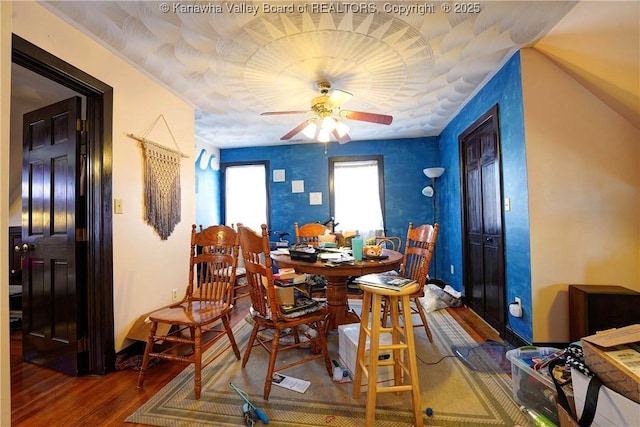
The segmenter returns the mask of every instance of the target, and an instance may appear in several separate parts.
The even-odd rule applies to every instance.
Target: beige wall
[[[0,2],[0,171],[9,171],[9,145],[10,132],[9,128],[10,106],[10,91],[11,83],[10,79],[11,59],[11,20],[12,2]],[[0,426],[11,426],[10,359],[9,318],[9,279],[8,264],[0,261]],[[9,173],[0,173],[0,242],[8,242],[8,227]],[[7,260],[9,255],[7,244],[0,244],[0,259]]]
[[[567,284],[616,284],[640,291],[640,161],[640,131],[541,53],[533,49],[524,49],[521,56],[530,212],[533,319],[533,342],[565,342],[569,340]]]
[[[542,52],[604,102],[640,129],[640,1],[580,1],[571,10],[544,38],[535,44],[535,49]]]
[[[177,288],[182,292],[186,286],[191,225],[195,218],[194,195],[195,181],[194,158],[194,112],[192,107],[135,69],[34,2],[15,2],[13,9],[13,32],[23,38],[100,80],[114,88],[113,127],[113,197],[123,201],[124,214],[113,216],[114,274],[114,320],[116,351],[127,345],[126,333],[139,315],[170,302],[171,289]],[[127,133],[140,134],[147,130],[160,114],[164,115],[181,150],[191,157],[182,161],[181,181],[182,191],[182,220],[167,241],[162,241],[143,220],[143,173],[141,151],[136,141],[126,136]],[[172,138],[161,119],[148,137],[170,148],[176,148]]]

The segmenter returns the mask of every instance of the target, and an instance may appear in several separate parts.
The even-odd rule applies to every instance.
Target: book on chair
[[[296,290],[294,290],[294,299],[293,304],[281,304],[280,309],[282,313],[290,315],[291,314],[300,312],[311,311],[318,305],[318,301],[308,297]]]
[[[385,288],[390,289],[400,290],[408,286],[416,283],[416,280],[395,275],[372,273],[354,279],[355,284],[356,283]]]

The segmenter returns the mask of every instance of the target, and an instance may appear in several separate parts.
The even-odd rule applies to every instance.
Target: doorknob
[[[35,245],[29,245],[26,243],[25,243],[21,246],[16,245],[14,248],[15,252],[25,252],[25,253],[31,250],[35,249]]]
[[[494,239],[491,237],[486,237],[485,240],[486,242],[490,242]]]

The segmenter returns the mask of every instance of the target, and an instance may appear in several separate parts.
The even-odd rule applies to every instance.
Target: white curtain
[[[334,185],[335,217],[339,230],[343,232],[356,231],[364,239],[383,235],[384,229],[382,210],[379,190],[378,161],[372,160],[368,161],[335,162],[333,171]]]

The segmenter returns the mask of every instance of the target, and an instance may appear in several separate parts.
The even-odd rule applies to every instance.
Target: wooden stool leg
[[[423,420],[421,408],[421,396],[419,388],[419,381],[415,348],[415,342],[413,332],[413,327],[411,319],[410,298],[407,294],[402,297],[402,308],[404,320],[405,332],[405,336],[407,347],[407,358],[409,365],[409,374],[411,378],[412,394],[412,398],[414,417],[415,427],[423,427]]]
[[[360,395],[363,370],[363,367],[361,363],[364,363],[364,358],[366,343],[366,336],[365,329],[370,317],[371,309],[371,301],[372,295],[365,292],[363,295],[363,301],[361,317],[361,321],[359,329],[359,335],[356,358],[356,371],[354,376],[353,397],[357,399]]]
[[[373,300],[371,310],[375,315],[371,316],[371,326],[370,345],[368,363],[368,382],[367,399],[365,415],[365,426],[374,426],[376,404],[378,367],[378,355],[379,355],[381,320],[379,314],[382,308],[381,306],[382,296],[374,293],[372,297]]]
[[[401,326],[399,322],[400,316],[398,305],[400,300],[396,297],[388,297],[387,300],[390,310],[392,333],[391,331],[392,343],[395,345],[400,344]],[[394,348],[392,352],[394,363],[394,386],[400,386],[403,382],[402,364],[401,361],[402,358],[400,349]],[[402,392],[395,392],[398,395]]]

